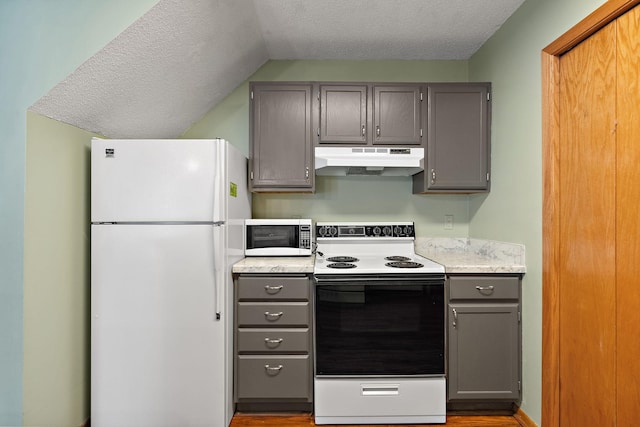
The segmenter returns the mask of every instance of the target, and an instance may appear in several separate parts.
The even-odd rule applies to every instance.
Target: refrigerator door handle
[[[212,232],[213,236],[213,258],[214,280],[213,286],[214,300],[215,320],[220,321],[221,317],[219,287],[219,283],[221,283],[222,278],[220,273],[223,263],[221,259],[222,253],[217,249],[221,246],[217,242],[221,241],[222,231],[221,223],[214,223]]]
[[[223,178],[227,173],[226,169],[227,167],[226,163],[225,148],[224,144],[217,143],[219,144],[215,144],[215,153],[217,160],[217,164],[214,171],[213,201],[212,214],[214,223],[224,220],[224,214],[226,207],[224,206],[226,193],[227,189],[223,187],[225,181]]]

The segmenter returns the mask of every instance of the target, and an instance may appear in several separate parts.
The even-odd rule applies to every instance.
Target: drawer
[[[451,276],[449,279],[449,300],[460,299],[484,299],[488,300],[511,299],[519,299],[519,278],[511,276]]]
[[[310,292],[310,281],[308,277],[288,277],[284,276],[278,277],[251,277],[239,276],[237,283],[237,294],[239,300],[253,300],[257,299],[264,300],[292,299],[309,300]]]
[[[309,326],[310,319],[309,310],[309,302],[239,302],[237,308],[237,316],[238,326],[275,326],[279,327],[286,326]]]
[[[238,357],[237,372],[237,395],[238,399],[253,398],[305,398],[309,400],[311,396],[311,378],[312,378],[309,355],[278,356],[263,356],[241,355]]]
[[[445,423],[446,413],[446,382],[444,377],[434,377],[432,378],[316,378],[314,382],[315,395],[314,399],[315,403],[314,412],[316,423],[322,422],[328,424],[343,424],[345,420],[357,417],[367,423],[382,422],[385,416],[395,414],[400,419],[409,419],[413,417],[423,420],[430,416],[434,417],[432,421],[425,422]]]
[[[289,352],[310,353],[310,333],[308,328],[240,328],[237,332],[237,348],[238,352],[284,353]]]

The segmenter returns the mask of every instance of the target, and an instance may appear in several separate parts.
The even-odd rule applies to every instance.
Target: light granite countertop
[[[526,270],[524,245],[488,240],[461,238],[425,238],[417,237],[415,243],[415,252],[444,266],[447,274],[477,274],[500,273],[525,274]],[[233,265],[232,273],[313,273],[315,256],[305,256],[303,257],[247,257]]]
[[[525,245],[489,240],[462,238],[416,238],[415,247],[416,253],[437,262],[445,267],[445,272],[449,274],[456,273],[482,274],[493,273],[511,273],[522,274],[526,273],[525,254]]]
[[[234,264],[232,268],[232,273],[313,273],[315,256],[283,257],[247,257]]]

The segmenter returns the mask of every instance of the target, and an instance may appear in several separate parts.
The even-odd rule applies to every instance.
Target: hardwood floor
[[[273,415],[241,414],[235,415],[229,427],[296,427],[315,426],[312,416],[307,414],[303,415]],[[446,427],[521,427],[521,424],[512,416],[491,416],[449,415],[447,418]],[[411,424],[410,427],[440,426],[443,424]],[[385,425],[365,426],[361,425],[358,427],[396,427],[389,425]],[[326,425],[326,427],[337,427],[333,425]]]

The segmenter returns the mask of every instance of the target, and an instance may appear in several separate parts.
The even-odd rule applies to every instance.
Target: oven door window
[[[398,280],[381,284],[368,284],[354,281],[335,285],[316,285],[315,316],[316,352],[316,376],[335,376],[354,375],[358,376],[439,375],[444,374],[444,283],[417,284]]]
[[[274,248],[299,248],[299,225],[256,225],[254,226],[247,226],[247,248],[251,249]]]

